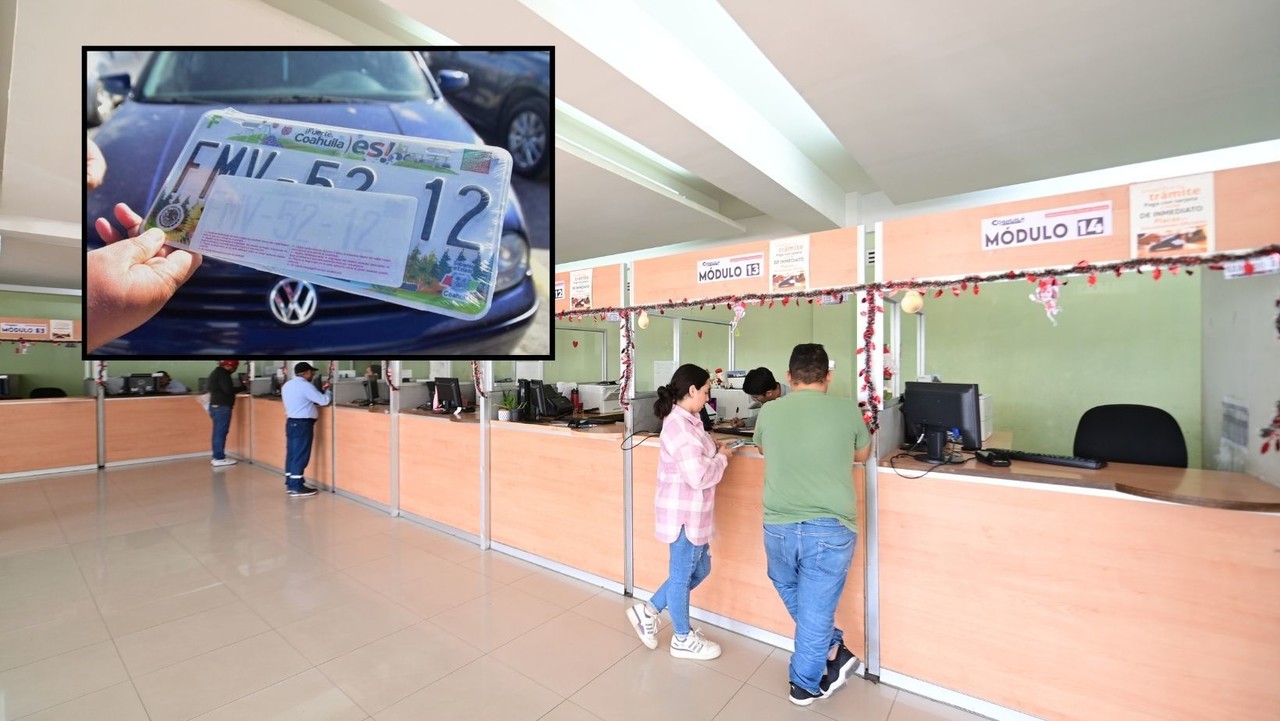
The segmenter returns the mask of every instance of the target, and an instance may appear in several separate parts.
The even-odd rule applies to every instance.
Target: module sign
[[[699,283],[705,283],[763,277],[764,252],[716,259],[699,260],[697,267],[697,277]]]
[[[1029,212],[982,220],[981,250],[995,250],[1016,247],[1025,247],[1049,243],[1103,237],[1112,235],[1112,205],[1109,200],[1095,203]]]

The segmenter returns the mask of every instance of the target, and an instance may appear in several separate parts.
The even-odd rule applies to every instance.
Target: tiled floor
[[[786,652],[723,630],[705,629],[726,651],[714,662],[680,661],[642,646],[622,616],[627,598],[461,541],[328,493],[305,499],[287,499],[278,476],[244,463],[214,472],[203,459],[56,476],[0,485],[0,719],[127,721],[295,719],[310,721],[457,719],[577,721],[596,719],[855,719],[871,721],[960,721],[979,718],[918,697],[856,679],[829,699],[800,710],[786,701]]]

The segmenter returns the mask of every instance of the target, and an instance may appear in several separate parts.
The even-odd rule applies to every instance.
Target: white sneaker
[[[643,644],[651,650],[656,649],[657,645],[657,634],[659,626],[659,617],[649,612],[646,603],[640,603],[626,610],[627,617]]]
[[[211,465],[215,467],[220,467],[234,465],[238,462],[232,458],[226,458],[222,459],[211,459]]]
[[[700,629],[694,629],[681,641],[678,636],[673,636],[670,646],[670,652],[673,657],[696,660],[710,660],[721,656],[721,647],[716,643],[704,638]]]

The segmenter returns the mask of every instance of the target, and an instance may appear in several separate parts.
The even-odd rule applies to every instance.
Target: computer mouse
[[[1011,465],[1011,461],[1007,454],[992,450],[976,450],[975,456],[979,462],[996,467],[1007,467]]]

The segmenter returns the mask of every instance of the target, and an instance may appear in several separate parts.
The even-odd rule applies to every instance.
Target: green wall
[[[25,356],[15,353],[16,343],[0,342],[0,374],[21,375],[15,394],[26,398],[34,387],[60,387],[70,395],[83,395],[84,364],[81,347],[57,346],[51,343],[33,343]],[[80,320],[81,315],[81,297],[5,291],[0,291],[0,316]]]
[[[1057,327],[1050,323],[1041,305],[1028,299],[1034,287],[1024,280],[982,285],[980,295],[946,293],[939,299],[927,294],[924,307],[927,351],[925,373],[937,374],[942,381],[978,383],[982,393],[992,396],[995,430],[1012,431],[1014,448],[1060,454],[1071,454],[1076,425],[1083,412],[1094,405],[1130,403],[1162,407],[1175,417],[1186,435],[1191,467],[1201,466],[1202,405],[1201,308],[1200,277],[1170,276],[1154,282],[1150,275],[1101,276],[1091,289],[1083,277],[1072,278],[1061,290]],[[904,380],[914,380],[916,346],[913,320],[904,320],[902,346]]]
[[[620,330],[619,322],[591,320],[557,324],[555,330],[554,361],[545,362],[543,370],[543,380],[549,382],[594,382],[604,380],[617,380],[620,375],[620,360],[619,356]],[[605,360],[605,378],[601,377],[601,358]]]

